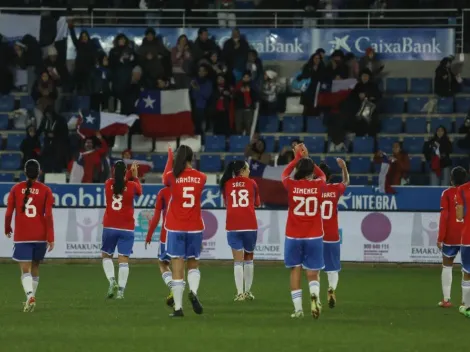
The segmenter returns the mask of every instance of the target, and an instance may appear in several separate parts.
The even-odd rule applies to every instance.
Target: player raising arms
[[[163,177],[163,183],[171,188],[171,199],[167,211],[165,222],[165,227],[167,231],[167,252],[170,257],[173,271],[172,289],[174,301],[174,311],[171,317],[183,317],[182,301],[185,287],[184,276],[184,260],[187,260],[189,291],[189,299],[196,314],[203,314],[203,308],[197,294],[200,282],[199,259],[202,247],[204,225],[201,212],[201,196],[206,180],[206,175],[192,168],[193,152],[191,148],[181,144],[177,150],[174,163],[171,148],[169,148],[168,160]]]
[[[255,212],[255,207],[260,207],[260,201],[258,189],[256,182],[248,177],[250,172],[248,163],[240,160],[229,163],[220,181],[220,185],[227,209],[226,220],[226,227],[228,243],[232,250],[234,261],[234,274],[237,293],[235,301],[253,300],[254,296],[251,292],[254,274],[253,254],[256,244],[258,227]]]
[[[462,185],[466,182],[467,174],[465,169],[461,167],[455,167],[451,173],[451,186],[442,193],[440,204],[441,214],[440,212],[439,233],[437,243],[438,248],[442,251],[442,268],[441,279],[443,298],[438,304],[440,307],[447,308],[452,306],[451,301],[452,271],[454,260],[460,250],[462,232],[464,223],[456,220],[456,196],[458,191],[458,187]]]
[[[26,301],[24,305],[24,312],[31,312],[34,310],[36,303],[35,297],[39,282],[39,268],[40,262],[44,259],[47,248],[50,252],[54,247],[54,233],[52,208],[54,201],[51,189],[45,185],[37,181],[40,173],[40,166],[37,160],[31,159],[25,163],[24,171],[28,181],[21,182],[12,187],[8,197],[7,210],[5,216],[5,234],[9,239],[12,235],[13,231],[11,226],[11,222],[14,211],[15,213],[14,248],[13,259],[19,263],[22,274],[21,279],[22,284],[26,297]]]
[[[163,280],[170,291],[170,293],[166,299],[166,303],[169,307],[173,307],[174,303],[173,296],[171,289],[172,283],[172,273],[170,269],[170,263],[171,259],[168,255],[166,249],[167,230],[165,228],[165,221],[167,209],[170,201],[171,195],[169,187],[164,187],[158,193],[155,207],[155,211],[150,223],[146,238],[145,249],[151,243],[152,237],[159,222],[161,214],[163,215],[160,237],[160,244],[158,253],[159,265]]]
[[[134,231],[135,227],[134,212],[134,197],[142,195],[142,187],[137,177],[138,173],[138,164],[133,164],[131,168],[132,177],[127,180],[126,175],[127,167],[123,161],[117,161],[114,166],[114,177],[107,180],[105,185],[106,208],[103,220],[102,253],[104,272],[109,282],[109,286],[107,297],[112,298],[123,299],[126,286],[129,274],[129,258],[132,253],[134,241]],[[118,278],[118,282],[116,282],[114,265],[112,259],[117,246],[118,252],[118,261],[119,265]]]
[[[285,266],[291,268],[290,281],[292,298],[294,306],[294,312],[290,317],[295,318],[303,317],[301,281],[302,266],[305,270],[309,285],[311,300],[311,313],[316,320],[321,314],[320,289],[320,270],[324,268],[323,249],[323,232],[321,210],[322,191],[326,180],[324,172],[308,157],[308,150],[301,144],[295,147],[296,155],[295,159],[288,164],[282,175],[282,181],[288,192],[288,215],[286,227],[285,252]],[[294,169],[293,178],[289,177]]]
[[[338,211],[337,207],[339,199],[344,193],[349,183],[349,174],[344,160],[337,158],[337,162],[342,171],[342,183],[331,183],[331,172],[328,166],[324,163],[320,163],[320,168],[325,174],[328,183],[324,186],[322,194],[322,215],[324,235],[323,240],[323,244],[324,262],[325,266],[324,271],[326,272],[328,280],[328,303],[330,308],[334,308],[336,304],[336,296],[335,292],[339,281],[339,271],[341,270],[340,253],[341,248],[338,223]]]

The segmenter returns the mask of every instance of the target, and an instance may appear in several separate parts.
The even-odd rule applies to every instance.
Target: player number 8
[[[248,190],[239,190],[238,193],[238,199],[237,196],[237,191],[233,190],[230,194],[232,197],[233,202],[232,205],[233,208],[242,207],[248,207],[249,205],[249,197],[248,199],[249,194]]]
[[[25,215],[30,218],[32,218],[36,216],[37,214],[37,207],[31,204],[33,199],[29,197],[25,206]]]
[[[111,207],[114,210],[118,211],[122,209],[123,203],[122,205],[123,196],[121,195],[113,195],[113,197]]]

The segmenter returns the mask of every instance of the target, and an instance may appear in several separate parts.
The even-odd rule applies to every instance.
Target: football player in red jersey
[[[440,307],[447,308],[452,306],[451,301],[452,271],[454,260],[460,249],[462,233],[464,223],[456,220],[456,195],[459,187],[466,182],[467,174],[466,170],[461,167],[455,167],[451,173],[451,186],[442,193],[440,204],[441,214],[440,212],[439,233],[437,243],[438,248],[442,251],[442,262],[443,266],[441,276],[441,281],[443,298],[438,304]]]
[[[163,280],[170,291],[170,293],[166,299],[166,304],[170,307],[174,307],[174,301],[171,289],[172,281],[172,273],[170,267],[171,258],[168,255],[166,249],[166,244],[167,232],[165,228],[165,221],[167,209],[171,196],[171,192],[169,187],[163,187],[158,193],[155,207],[155,211],[150,223],[146,239],[145,248],[151,244],[153,234],[159,223],[161,214],[162,216],[162,222],[160,236],[160,242],[158,254],[159,261],[159,265]]]
[[[132,253],[134,241],[134,231],[135,227],[134,212],[134,197],[142,195],[142,187],[137,177],[138,173],[138,164],[133,164],[131,169],[133,178],[127,179],[126,176],[127,167],[123,161],[118,161],[114,166],[114,173],[113,178],[108,179],[105,184],[106,209],[103,220],[102,253],[104,271],[109,283],[109,287],[107,297],[120,299],[124,299],[124,292],[127,282],[129,274],[129,258]],[[117,247],[118,251],[118,261],[119,265],[118,280],[116,283],[114,266],[112,258]]]
[[[31,312],[34,310],[36,303],[35,297],[39,282],[39,267],[40,263],[44,258],[47,250],[50,251],[54,248],[54,232],[52,208],[54,201],[51,189],[45,185],[37,181],[40,174],[40,166],[37,160],[31,159],[25,163],[24,171],[28,181],[21,182],[12,187],[8,197],[7,208],[5,216],[5,234],[9,238],[13,235],[14,244],[13,260],[19,262],[22,273],[21,280],[23,288],[27,297],[24,306],[24,312]],[[12,217],[15,211],[15,227],[14,232],[11,226]]]
[[[192,168],[193,152],[191,148],[185,145],[180,145],[176,153],[175,162],[170,148],[166,167],[163,176],[163,183],[171,188],[171,197],[168,207],[165,222],[165,227],[167,231],[167,253],[172,258],[171,262],[173,271],[172,289],[174,301],[174,311],[171,317],[183,317],[182,301],[185,287],[184,276],[184,261],[187,261],[189,291],[189,299],[196,314],[203,314],[203,307],[197,295],[200,282],[199,259],[202,247],[204,225],[201,210],[201,196],[206,180],[206,174]]]
[[[321,211],[322,192],[326,181],[325,174],[308,156],[308,151],[302,143],[295,147],[296,153],[295,159],[288,164],[282,175],[282,181],[288,192],[288,215],[286,227],[285,252],[284,257],[286,267],[291,269],[290,280],[292,298],[294,306],[294,312],[290,317],[295,318],[303,317],[301,281],[302,268],[305,269],[309,285],[311,300],[311,309],[312,315],[316,320],[320,315],[321,311],[320,292],[320,270],[324,268],[323,249],[323,229]],[[290,177],[293,170],[294,176]]]
[[[336,304],[336,296],[335,291],[337,287],[339,279],[339,271],[341,270],[340,253],[341,248],[338,224],[338,202],[340,198],[344,193],[349,183],[349,174],[344,160],[337,158],[337,162],[342,171],[342,183],[331,183],[331,172],[329,168],[325,163],[321,163],[320,167],[325,174],[327,183],[323,189],[322,198],[322,215],[324,234],[323,240],[324,248],[324,260],[325,266],[324,271],[326,272],[328,280],[328,303],[330,308],[334,308]]]
[[[253,254],[256,244],[258,226],[255,211],[255,207],[260,207],[260,201],[258,189],[256,182],[249,178],[249,166],[244,160],[230,162],[225,170],[220,182],[221,191],[224,196],[225,204],[227,209],[226,218],[226,227],[228,243],[232,250],[234,261],[234,270],[235,284],[237,291],[235,301],[253,300],[254,296],[251,292],[254,273]]]

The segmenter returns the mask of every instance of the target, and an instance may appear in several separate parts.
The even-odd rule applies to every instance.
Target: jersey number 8
[[[36,216],[37,214],[37,210],[36,206],[31,204],[33,200],[32,198],[28,198],[27,202],[25,206],[25,215],[30,218],[32,218]]]
[[[233,190],[230,194],[232,198],[232,206],[233,208],[242,207],[248,207],[249,205],[249,197],[248,199],[249,194],[248,190],[242,190],[244,189],[240,190],[237,190],[239,191]],[[238,199],[237,197],[238,194]]]
[[[299,216],[313,216],[317,215],[318,207],[318,197],[304,197],[294,196],[293,198],[294,202],[298,203],[294,209],[293,214]],[[333,213],[333,203],[330,201],[324,201],[321,207],[321,215],[322,219],[328,220],[332,217]]]
[[[123,196],[121,195],[113,195],[111,207],[114,210],[118,211],[122,209],[123,203],[122,205]]]

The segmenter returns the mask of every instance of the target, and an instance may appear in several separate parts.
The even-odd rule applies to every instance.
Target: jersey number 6
[[[30,218],[32,218],[36,216],[37,214],[37,210],[36,206],[31,204],[33,200],[32,198],[28,198],[27,202],[25,206],[25,215]]]

